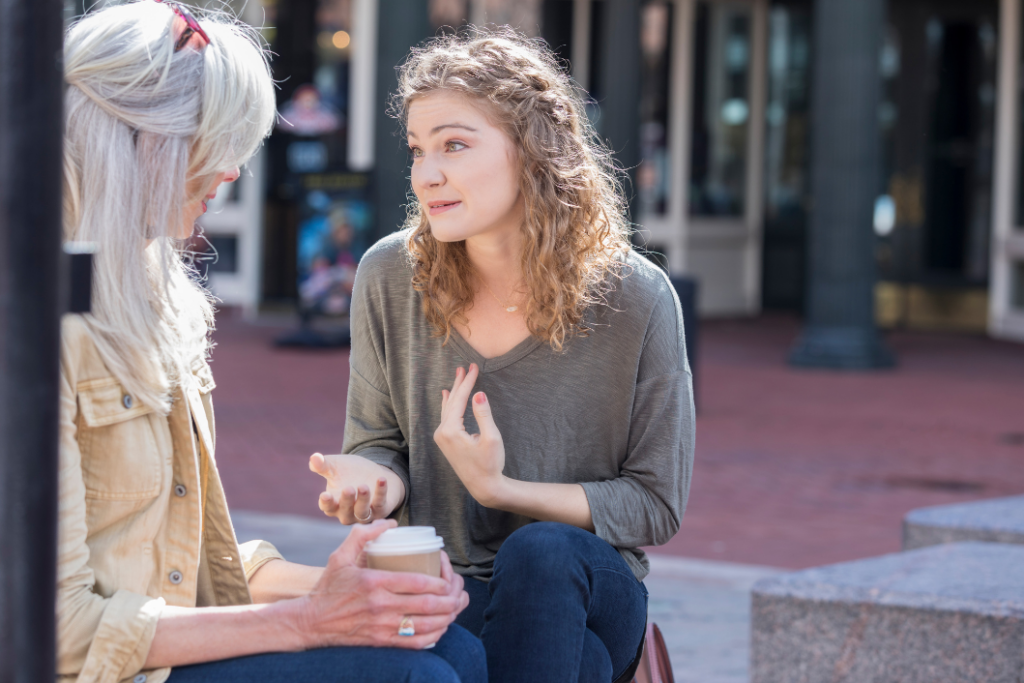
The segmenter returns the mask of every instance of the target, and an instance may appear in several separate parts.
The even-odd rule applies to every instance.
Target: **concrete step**
[[[980,541],[1004,543],[1024,544],[1024,495],[1003,498],[922,508],[912,511],[905,516],[903,524],[903,549],[907,550],[945,543],[964,541]]]
[[[751,674],[753,683],[811,683],[841,681],[847,683],[1020,683],[1024,678],[1024,547],[1017,545],[969,542],[948,544],[786,574],[762,580],[754,586],[752,596],[752,655]]]

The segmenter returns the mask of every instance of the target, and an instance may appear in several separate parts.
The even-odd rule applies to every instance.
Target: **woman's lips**
[[[457,201],[453,202],[439,203],[429,205],[429,215],[437,215],[449,211],[461,205],[461,201]]]

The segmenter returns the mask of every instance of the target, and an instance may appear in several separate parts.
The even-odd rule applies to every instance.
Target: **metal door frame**
[[[989,332],[994,337],[1024,341],[1024,309],[1012,307],[1012,268],[1015,263],[1024,261],[1024,226],[1018,224],[1015,208],[1019,174],[1023,171],[1019,166],[1021,140],[1018,132],[1021,120],[1019,78],[1020,80],[1022,0],[1000,0],[998,99],[996,130],[996,145],[993,202],[994,201],[989,301]]]

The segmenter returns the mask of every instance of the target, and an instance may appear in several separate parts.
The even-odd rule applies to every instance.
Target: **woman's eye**
[[[410,147],[408,151],[410,159],[416,159],[422,157],[422,150],[417,147]]]
[[[456,152],[461,150],[466,147],[465,143],[457,141],[449,141],[446,145],[447,151],[452,152]]]

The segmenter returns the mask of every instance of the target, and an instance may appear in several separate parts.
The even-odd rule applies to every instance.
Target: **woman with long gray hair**
[[[356,529],[321,569],[286,562],[270,544],[259,541],[238,545],[232,528],[214,456],[213,381],[207,361],[213,318],[211,299],[191,278],[180,248],[222,183],[232,182],[271,129],[275,114],[273,86],[265,54],[254,31],[219,13],[203,14],[201,23],[186,6],[157,0],[142,0],[88,13],[66,35],[66,138],[64,162],[64,224],[66,240],[94,242],[98,248],[91,315],[67,316],[62,328],[58,596],[58,673],[63,679],[85,681],[409,681],[482,682],[486,677],[482,646],[452,622],[469,600],[445,555],[441,577],[367,570],[362,546],[395,524],[387,520]]]

